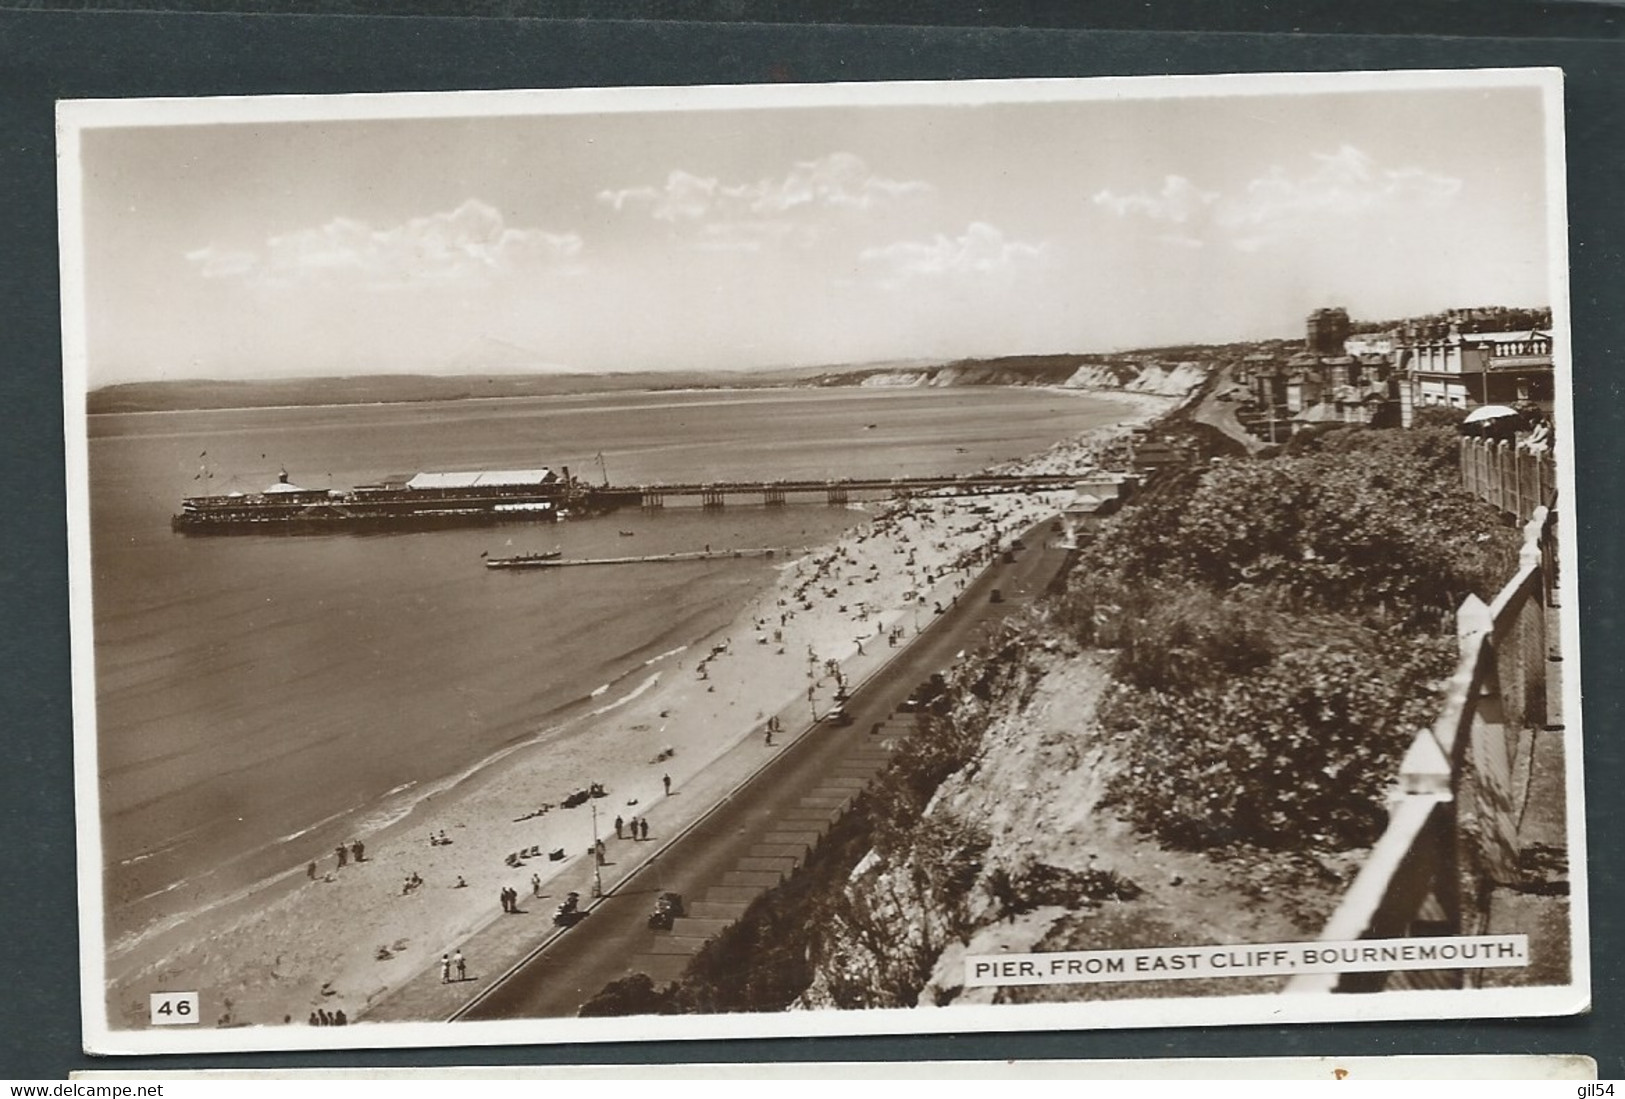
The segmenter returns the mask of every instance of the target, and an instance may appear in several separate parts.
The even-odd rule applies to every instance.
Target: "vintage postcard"
[[[1561,75],[1553,69],[65,102],[58,111],[85,1043],[99,1054],[1564,1014],[1587,1006]]]

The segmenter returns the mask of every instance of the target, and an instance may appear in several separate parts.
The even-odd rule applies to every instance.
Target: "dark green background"
[[[755,22],[769,6],[744,2],[531,4],[408,0],[380,18],[363,3],[173,3],[0,6],[0,441],[0,858],[0,1078],[58,1078],[78,1067],[131,1068],[609,1063],[660,1061],[1075,1058],[1258,1055],[1583,1052],[1598,1058],[1602,1077],[1625,1078],[1625,993],[1622,989],[1622,798],[1620,585],[1622,428],[1620,351],[1625,345],[1625,193],[1625,30],[1614,5],[1432,2],[1194,4],[786,3],[777,23]],[[1580,542],[1568,557],[1580,568],[1595,1011],[1567,1019],[936,1036],[221,1055],[94,1061],[80,1051],[53,119],[56,98],[340,92],[603,85],[965,78],[1554,65],[1566,70]]]

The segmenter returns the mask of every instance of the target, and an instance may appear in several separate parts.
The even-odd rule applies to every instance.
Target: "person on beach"
[[[351,851],[354,861],[357,863],[364,861],[364,844],[358,840],[354,840],[351,845]]]
[[[441,974],[441,982],[444,984],[450,983],[451,965],[450,955],[443,954],[440,962]]]
[[[467,887],[467,883],[460,874],[457,879],[456,884],[452,887],[459,889]]]
[[[466,961],[460,950],[454,952],[453,961],[456,969],[457,979],[460,982],[466,980]]]
[[[671,790],[671,779],[669,774],[664,774],[662,779],[665,793],[669,797]]]
[[[315,880],[317,876],[317,867],[315,861],[311,861],[307,867],[307,877],[311,880]]]
[[[335,852],[337,859],[338,867],[342,868],[347,865],[348,857],[348,850],[342,843],[335,848]]]

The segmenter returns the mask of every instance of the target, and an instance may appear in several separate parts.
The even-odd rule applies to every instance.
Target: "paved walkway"
[[[1547,717],[1545,727],[1523,732],[1514,780],[1524,792],[1517,836],[1519,857],[1515,881],[1492,891],[1487,932],[1492,934],[1523,933],[1530,937],[1531,965],[1522,969],[1484,970],[1483,987],[1514,987],[1568,983],[1571,957],[1565,734],[1563,715],[1563,671],[1557,608],[1550,609],[1548,618]]]

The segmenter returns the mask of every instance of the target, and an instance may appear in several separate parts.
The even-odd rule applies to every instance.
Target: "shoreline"
[[[612,817],[644,816],[656,845],[699,816],[730,787],[718,764],[779,715],[787,741],[832,703],[838,673],[856,683],[903,647],[936,602],[952,598],[968,570],[955,562],[988,543],[990,531],[1022,530],[1057,512],[1061,491],[1008,498],[921,497],[868,504],[868,517],[837,540],[774,566],[733,621],[683,646],[660,653],[615,680],[631,688],[617,700],[587,694],[587,709],[442,781],[393,822],[366,838],[366,861],[338,868],[330,851],[313,879],[292,868],[215,904],[116,956],[106,953],[108,1021],[113,1028],[145,1026],[146,991],[158,985],[204,989],[203,1019],[221,1025],[302,1023],[316,1007],[343,1008],[353,1020],[437,963],[437,958],[503,915],[495,897],[500,887],[517,888],[527,901],[559,876],[584,866],[593,831],[588,806],[525,816],[574,789],[602,782],[609,796],[596,800],[601,836],[614,848]],[[1055,444],[1019,464],[1085,469],[1110,440],[1178,403],[1176,398],[1120,393],[1139,415]],[[661,776],[691,798],[665,796]],[[534,848],[544,855],[534,861],[509,857]],[[568,857],[553,863],[544,854],[560,848]],[[426,837],[443,833],[451,843],[431,844]],[[425,884],[402,888],[413,874]]]
[[[114,409],[84,412],[87,419],[105,416],[134,416],[232,412],[287,411],[306,411],[323,409],[405,407],[441,404],[493,403],[516,400],[598,398],[610,395],[642,396],[792,390],[825,391],[860,390],[868,392],[892,388],[902,391],[919,387],[911,386],[886,387],[864,386],[861,382],[848,385],[810,385],[801,383],[725,386],[678,386],[656,389],[640,388],[561,391],[557,393],[490,396],[436,397],[418,399],[326,402],[303,404],[217,405],[182,408]],[[1122,396],[1132,402],[1135,398],[1146,397],[1156,401],[1179,401],[1185,399],[1122,389],[1102,389],[1051,385],[986,386],[966,385],[946,387],[967,390],[1001,388],[1073,394],[1109,399]]]

